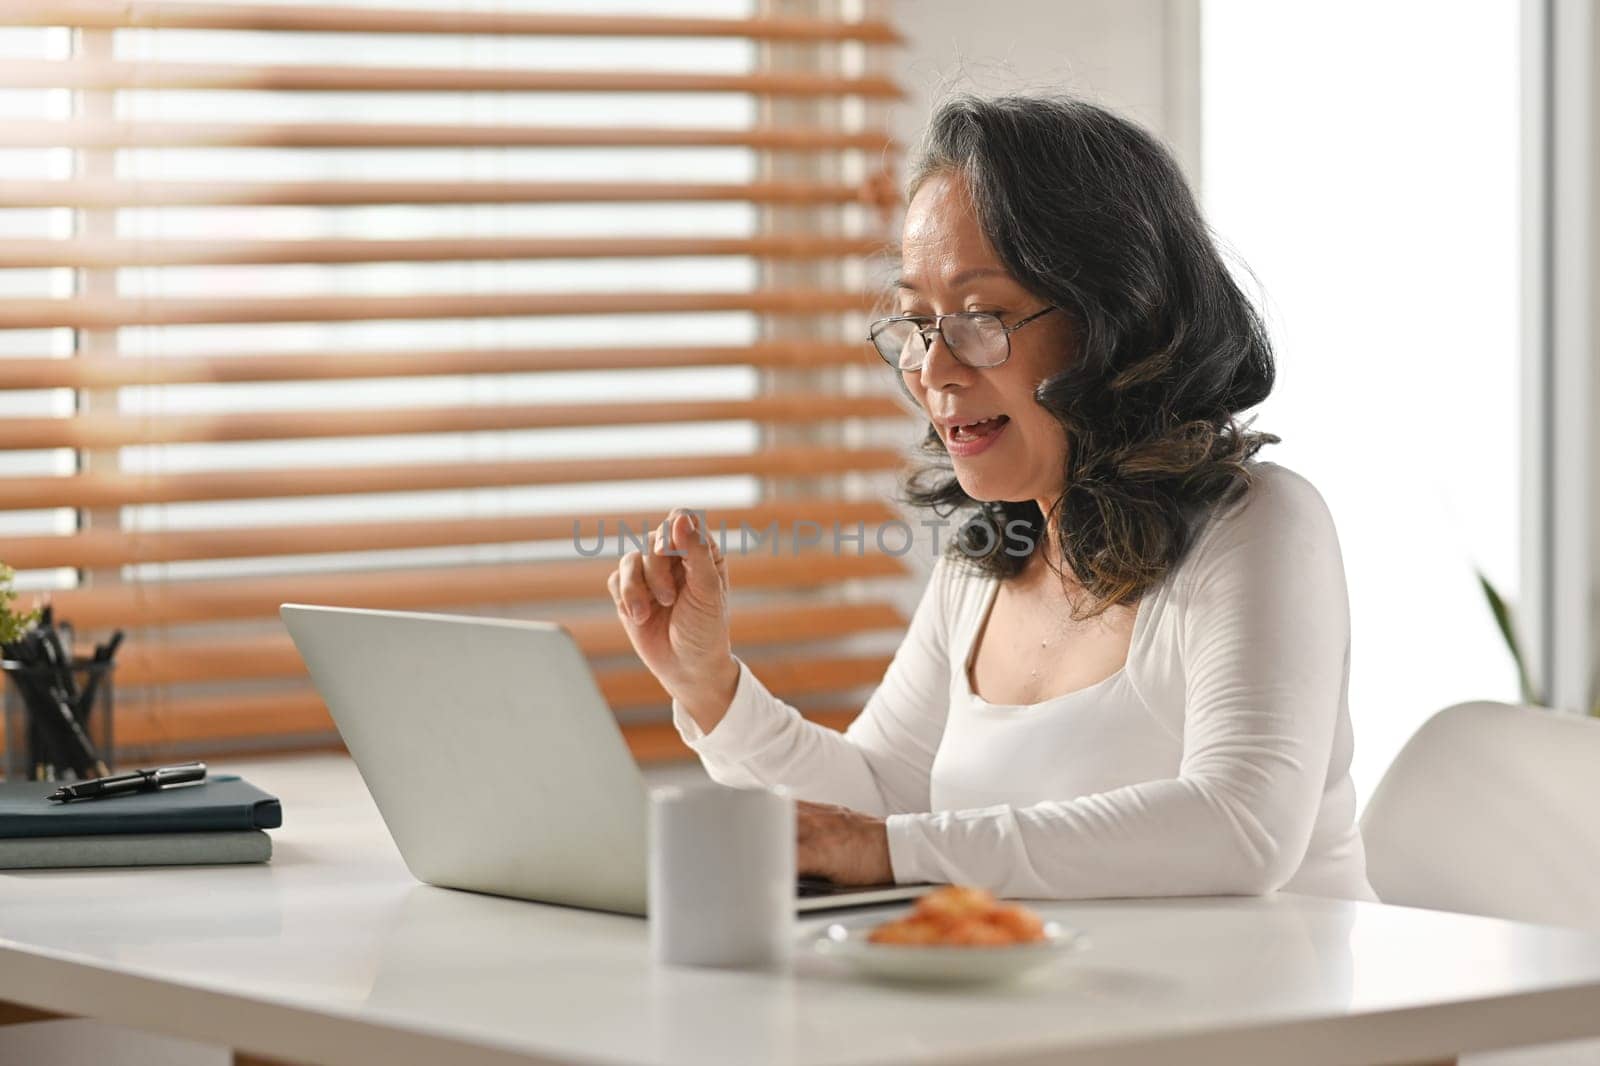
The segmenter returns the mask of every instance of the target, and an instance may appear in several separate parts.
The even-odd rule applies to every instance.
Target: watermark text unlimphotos
[[[746,555],[766,550],[775,557],[785,552],[796,555],[814,549],[824,549],[834,555],[865,554],[869,541],[881,552],[899,558],[917,548],[917,537],[910,524],[897,518],[877,523],[834,521],[829,528],[811,520],[798,520],[789,524],[786,538],[783,524],[776,519],[760,530],[742,521],[732,528],[724,521],[713,528],[704,511],[688,510],[696,519],[697,537],[714,536],[720,551],[726,555],[733,544],[737,554]],[[1006,554],[1021,557],[1030,556],[1036,545],[1030,526],[1020,519],[1013,519],[999,532],[991,523],[969,518],[957,528],[971,531],[954,539],[958,550],[971,558],[986,557],[998,548]],[[591,544],[585,542],[581,519],[573,522],[573,546],[579,555],[593,558],[605,553],[609,540],[618,559],[631,550],[650,553],[650,536],[662,523],[635,526],[625,520],[609,521],[601,518]],[[916,524],[930,532],[925,548],[936,558],[944,551],[943,534],[953,524],[946,519],[923,519]],[[681,557],[687,552],[667,546],[656,554]]]

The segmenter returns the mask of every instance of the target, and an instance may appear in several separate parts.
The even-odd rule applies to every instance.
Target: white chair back
[[[1400,752],[1370,800],[1361,821],[1370,881],[1383,902],[1545,923],[1600,929],[1600,721],[1543,709],[1477,701],[1449,707],[1430,718]]]

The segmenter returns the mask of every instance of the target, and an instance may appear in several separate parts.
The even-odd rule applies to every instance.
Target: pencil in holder
[[[0,672],[4,672],[4,776],[7,781],[36,780],[81,780],[110,772],[114,767],[114,660],[82,657],[70,660],[71,690],[62,685],[60,672],[48,665],[34,665],[11,660],[0,660]]]

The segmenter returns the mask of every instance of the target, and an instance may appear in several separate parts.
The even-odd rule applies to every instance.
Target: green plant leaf
[[[11,587],[15,574],[10,566],[0,563],[0,643],[12,643],[19,639],[40,618],[40,612],[37,608],[25,613],[19,613],[12,607],[19,594]]]
[[[1525,703],[1531,705],[1543,705],[1543,700],[1535,690],[1530,678],[1524,657],[1515,633],[1508,605],[1482,571],[1475,568],[1475,573],[1489,605],[1498,628],[1505,642],[1517,669],[1521,699]]]

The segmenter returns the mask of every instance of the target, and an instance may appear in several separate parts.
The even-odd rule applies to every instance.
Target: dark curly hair
[[[909,183],[908,198],[933,174],[954,173],[964,180],[982,229],[1007,270],[1025,289],[1070,315],[1076,358],[1036,387],[1034,398],[1062,424],[1068,440],[1065,484],[1048,517],[1036,502],[974,501],[955,479],[944,444],[931,423],[917,450],[937,460],[911,473],[901,499],[943,515],[974,508],[946,552],[1001,578],[1021,572],[1028,558],[1013,547],[1020,539],[1037,545],[1049,529],[1090,602],[1074,608],[1079,621],[1136,601],[1182,559],[1210,508],[1245,494],[1252,480],[1246,461],[1278,436],[1252,431],[1235,416],[1267,398],[1276,376],[1271,348],[1261,317],[1231,277],[1177,164],[1151,134],[1102,108],[1068,96],[1010,95],[987,99],[961,94],[940,105],[922,141]]]

